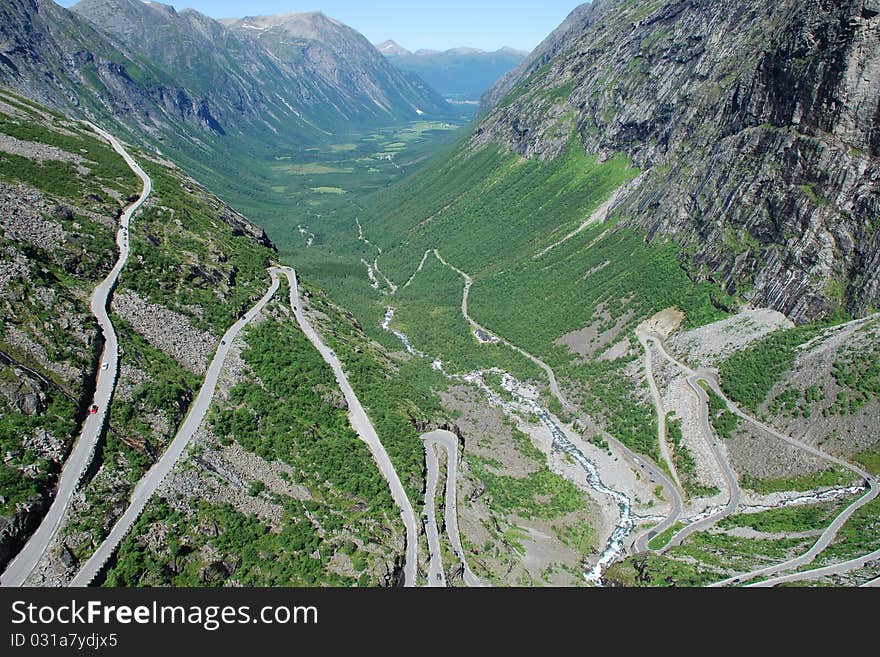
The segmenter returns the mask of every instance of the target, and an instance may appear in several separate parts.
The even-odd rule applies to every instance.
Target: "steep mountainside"
[[[858,315],[880,306],[880,169],[876,166],[880,129],[880,5],[874,0],[756,2],[701,0],[638,2],[608,0],[577,11],[569,26],[542,48],[548,55],[532,56],[517,78],[502,82],[489,100],[510,89],[509,95],[495,105],[474,136],[473,145],[500,144],[524,155],[547,159],[560,155],[574,131],[586,150],[604,159],[623,152],[644,172],[638,183],[615,199],[610,213],[655,239],[673,238],[684,246],[682,261],[693,279],[717,281],[730,293],[781,311],[799,323],[823,316],[840,307]]]
[[[39,521],[41,508],[51,496],[52,484],[90,404],[102,346],[101,334],[89,308],[89,295],[118,259],[114,237],[121,207],[138,194],[139,182],[117,154],[85,126],[4,90],[0,99],[0,187],[3,204],[0,267],[4,324],[0,336],[0,405],[4,454],[10,454],[0,469],[4,481],[0,559],[4,562]],[[144,157],[143,163],[157,187],[131,228],[133,252],[116,291],[113,306],[123,357],[103,455],[115,491],[85,492],[100,501],[91,520],[100,528],[116,494],[127,490],[126,473],[142,470],[159,453],[183,417],[199,381],[195,377],[227,325],[264,290],[266,265],[274,252],[263,232],[175,169]]]
[[[164,60],[150,61],[148,53],[139,54],[131,46],[144,43],[144,35],[162,31],[156,23],[163,14],[142,3],[114,0],[95,5],[95,9],[106,8],[117,24],[131,23],[139,27],[131,31],[141,37],[134,43],[122,43],[71,11],[65,10],[50,0],[14,0],[0,6],[0,32],[3,38],[3,57],[0,61],[0,81],[27,95],[55,106],[116,123],[140,139],[164,140],[179,135],[191,146],[211,140],[232,127],[242,128],[250,121],[252,130],[270,128],[256,104],[253,89],[242,88],[240,80],[226,74],[224,79],[211,80],[211,75],[186,75],[185,59],[174,61],[175,68],[168,69]],[[161,37],[156,43],[165,43],[165,50],[174,52],[174,38],[167,44]],[[155,16],[128,16],[143,8]],[[209,58],[199,66],[209,70],[213,61]],[[232,111],[233,100],[239,105]]]
[[[71,12],[85,20],[138,59],[147,62],[173,84],[186,90],[201,108],[208,128],[218,134],[251,124],[250,129],[281,127],[284,123],[297,122],[292,110],[283,103],[281,94],[291,94],[284,86],[290,79],[289,73],[254,41],[231,33],[214,20],[189,9],[179,13],[169,6],[132,0],[83,0],[71,8]],[[288,102],[297,104],[302,100],[292,95]]]
[[[345,215],[341,213],[318,228],[319,239],[354,254],[350,270],[330,261],[314,275],[380,334],[377,324],[406,334],[415,353],[430,354],[450,373],[464,375],[495,366],[544,390],[546,400],[557,384],[570,405],[629,448],[656,460],[674,452],[687,493],[709,505],[726,503],[723,478],[697,419],[699,403],[680,369],[653,356],[659,392],[672,398],[656,406],[649,391],[647,356],[636,331],[656,317],[673,319],[665,335],[711,326],[710,336],[729,329],[757,339],[764,330],[744,313],[739,324],[729,316],[745,305],[772,310],[768,331],[787,323],[834,322],[847,313],[862,315],[878,304],[878,196],[874,118],[877,106],[876,13],[868,7],[795,2],[767,5],[751,1],[636,2],[610,0],[578,11],[522,70],[533,70],[514,85],[459,147]],[[789,445],[773,445],[773,470],[742,455],[767,438],[743,430],[728,447],[746,464],[737,472],[784,480],[821,471],[828,462],[807,460]],[[845,421],[837,413],[805,439],[847,457],[874,444],[873,424],[859,425],[874,409],[871,401]],[[666,435],[657,415],[680,401],[687,424],[677,445],[673,428]],[[502,348],[507,342],[542,360],[555,371],[554,381],[515,354]],[[783,342],[818,335],[826,326],[809,325],[806,333],[781,332]],[[749,389],[768,367],[752,364],[743,373]],[[816,404],[816,389],[802,395],[818,408],[831,409],[834,398]],[[602,445],[603,438],[588,428],[583,439]],[[373,281],[351,279],[358,265]],[[768,388],[756,403],[774,404]],[[435,257],[450,265],[438,274]],[[462,285],[469,316],[462,316]],[[834,430],[848,441],[827,439]],[[824,387],[832,397],[842,385]],[[840,475],[830,469],[819,481]],[[687,350],[681,362],[694,364]]]
[[[407,79],[357,34],[318,13],[214,22],[192,13],[126,0],[89,0],[80,6],[103,31],[70,12],[45,20],[55,9],[39,0],[13,0],[0,8],[31,8],[30,23],[7,25],[0,71],[76,106],[79,80],[97,92],[109,122],[117,87],[145,106],[114,116],[134,133],[153,129],[161,148],[209,175],[215,167],[254,197],[281,179],[279,223],[306,205],[288,256],[306,281],[289,300],[288,278],[236,338],[221,345],[222,371],[206,417],[97,581],[112,585],[396,585],[414,551],[419,579],[451,583],[699,585],[799,568],[812,544],[826,543],[815,564],[846,561],[880,549],[879,313],[853,320],[878,306],[879,0],[602,0],[581,7],[486,98],[493,105],[459,145],[393,185],[380,175],[369,182],[374,196],[349,194],[380,161],[400,171],[424,157],[421,136],[452,127],[426,117],[395,132],[379,119],[426,111],[406,89]],[[0,301],[0,436],[3,440],[0,561],[13,555],[52,495],[54,479],[86,412],[100,359],[99,333],[88,309],[88,293],[113,263],[115,218],[140,185],[122,160],[84,125],[2,89],[0,100]],[[109,306],[120,341],[119,377],[109,406],[108,430],[55,538],[26,583],[64,585],[104,540],[135,486],[176,435],[224,333],[265,292],[274,251],[264,233],[162,158],[131,147],[155,188],[130,225],[132,251]],[[303,316],[336,354],[415,512],[403,511],[352,426],[346,398]],[[429,504],[433,479],[440,497],[448,476],[456,497],[454,522]],[[164,88],[207,103],[201,116],[160,102]],[[447,459],[438,470],[422,436],[443,429]],[[863,583],[880,575],[878,560],[847,571],[847,582]],[[355,112],[378,126],[357,136],[341,133]],[[274,67],[285,89],[249,76]]]
[[[285,288],[230,348],[211,414],[111,565],[110,581],[130,585],[172,583],[192,585],[393,584],[400,579],[401,527],[387,488],[367,448],[349,426],[347,407],[330,370],[291,318]],[[89,309],[89,295],[119,257],[114,239],[121,208],[137,197],[141,184],[122,158],[86,126],[0,87],[0,304],[4,308],[0,335],[0,433],[4,458],[0,468],[0,570],[7,564],[40,521],[52,497],[57,476],[88,412],[103,349],[101,333]],[[134,487],[165,450],[185,419],[223,334],[269,289],[268,267],[277,256],[265,233],[167,162],[128,147],[152,181],[152,191],[129,225],[131,252],[110,302],[111,319],[119,340],[120,366],[108,413],[107,430],[55,536],[27,582],[34,585],[67,585],[125,510]],[[421,449],[406,415],[407,444],[382,431],[395,461]],[[380,360],[384,355],[361,348],[361,357]],[[409,466],[416,487],[422,470]]]
[[[0,82],[30,97],[80,117],[90,117],[116,133],[161,152],[229,200],[242,201],[258,195],[273,196],[272,167],[277,157],[328,146],[334,135],[373,130],[408,122],[450,118],[455,110],[421,82],[395,69],[362,37],[349,28],[317,14],[302,15],[299,21],[283,16],[276,29],[259,30],[225,26],[194,11],[177,12],[168,6],[134,0],[84,0],[68,11],[49,0],[12,0],[0,4]],[[294,36],[303,23],[302,35]]]
[[[416,74],[448,99],[462,101],[476,101],[503,76],[523,61],[525,54],[510,48],[503,48],[495,52],[488,52],[471,48],[455,48],[443,52],[420,50],[413,53],[399,47],[392,40],[376,47],[398,68]]]
[[[51,498],[52,486],[90,399],[95,361],[100,356],[100,333],[88,308],[88,294],[115,262],[113,223],[125,198],[135,191],[136,180],[110,148],[81,127],[37,110],[24,100],[3,91],[0,100],[0,299],[3,321],[0,345],[0,429],[4,458],[0,473],[0,564],[6,564],[23,539],[34,529]],[[63,135],[47,128],[64,129]]]
[[[565,20],[530,53],[525,58],[517,67],[506,74],[490,89],[486,92],[481,100],[482,109],[490,108],[508,93],[519,80],[533,72],[545,64],[569,43],[575,39],[590,22],[592,17],[606,0],[594,0],[594,2],[582,4],[574,9]]]
[[[137,81],[153,81],[151,77],[89,24],[53,2],[46,0],[13,0],[0,5],[0,30],[3,45],[0,57],[0,80],[23,93],[55,106],[80,107],[82,111],[105,112],[116,107],[119,113],[137,111],[146,116],[149,110],[159,110],[156,98],[148,99]],[[176,98],[182,114],[185,105],[194,106],[182,96]],[[155,94],[162,96],[162,89],[156,89]],[[149,129],[148,122],[144,121],[143,129]],[[173,99],[177,94],[173,90],[169,95]]]
[[[443,99],[416,77],[400,72],[388,63],[366,38],[351,28],[319,12],[312,13],[249,17],[234,22],[224,21],[233,33],[256,38],[264,48],[291,69],[293,76],[303,87],[300,92],[309,106],[326,112],[330,109],[345,120],[385,119],[427,114],[436,116],[448,111]]]

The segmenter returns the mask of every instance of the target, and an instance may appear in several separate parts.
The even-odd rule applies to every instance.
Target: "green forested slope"
[[[562,157],[544,162],[486,148],[475,152],[460,148],[372,198],[357,214],[368,240],[383,250],[379,263],[383,273],[399,286],[408,280],[427,250],[437,248],[443,257],[475,278],[470,297],[470,314],[479,322],[534,353],[560,362],[567,359],[562,351],[554,355],[553,341],[564,334],[590,324],[600,303],[614,318],[628,312],[632,322],[675,304],[685,311],[692,325],[718,316],[717,302],[732,303],[709,284],[694,285],[676,261],[676,246],[670,242],[647,243],[641,235],[617,226],[617,216],[589,228],[541,256],[544,250],[581,226],[616,189],[639,173],[618,156],[601,163],[573,143]],[[341,213],[323,225],[329,241],[334,242],[334,262],[309,253],[309,273],[353,309],[379,317],[388,299],[370,292],[360,257],[372,262],[377,251],[355,241],[357,230],[354,218]],[[403,289],[398,295],[404,307],[414,293]],[[343,267],[337,254],[349,250],[348,267]],[[414,331],[417,318],[406,320]],[[432,345],[423,344],[419,348],[429,352]],[[460,300],[446,304],[456,308]],[[425,323],[434,321],[423,313]],[[363,299],[372,295],[372,305]]]

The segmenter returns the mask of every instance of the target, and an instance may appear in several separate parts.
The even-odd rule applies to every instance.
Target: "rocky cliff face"
[[[490,109],[506,95],[519,81],[533,73],[548,62],[563,49],[570,42],[575,40],[591,23],[592,18],[604,0],[596,0],[591,3],[586,3],[575,8],[563,22],[549,35],[515,68],[507,73],[482,96],[481,103],[481,110]]]
[[[235,128],[267,126],[282,121],[297,123],[290,110],[275,97],[287,79],[287,72],[251,39],[239,38],[208,17],[191,10],[176,12],[173,7],[136,0],[83,0],[71,8],[71,13],[82,19],[123,48],[134,58],[161,69],[157,74],[169,88],[178,86],[177,94],[167,89],[161,94],[172,99],[177,95],[184,105],[193,105],[195,111],[186,112],[184,117],[201,113],[206,128],[219,134]]]
[[[755,304],[780,310],[798,323],[820,317],[841,306],[859,316],[880,305],[880,173],[875,160],[880,152],[880,3],[875,0],[786,0],[782,2],[699,0],[642,1],[607,0],[581,8],[527,60],[517,75],[501,82],[486,98],[496,103],[474,135],[474,145],[499,142],[529,157],[551,158],[561,153],[574,131],[587,150],[604,158],[621,151],[645,172],[638,184],[617,199],[610,214],[646,231],[650,239],[674,239],[683,245],[681,261],[694,280],[711,279]]]
[[[137,58],[128,48],[96,30],[89,22],[49,0],[11,0],[0,7],[0,82],[30,97],[55,107],[106,120],[111,118],[140,136],[155,138],[168,133],[196,133],[216,131],[218,126],[210,100],[176,82],[148,62]]]

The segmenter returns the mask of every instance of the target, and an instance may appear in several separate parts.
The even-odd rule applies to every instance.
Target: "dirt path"
[[[632,543],[632,549],[643,552],[653,536],[664,531],[675,524],[681,512],[683,503],[679,490],[666,474],[646,457],[639,457],[608,432],[601,428],[588,416],[572,405],[565,397],[561,391],[554,372],[546,363],[518,346],[477,323],[469,314],[468,307],[469,292],[474,280],[466,273],[448,262],[440,255],[439,251],[435,249],[434,254],[440,262],[460,275],[465,282],[462,298],[461,311],[464,318],[470,325],[474,331],[482,331],[525,357],[544,371],[548,379],[550,391],[565,410],[577,418],[583,424],[602,437],[627,462],[634,472],[644,474],[653,482],[659,483],[671,500],[670,512],[661,523],[637,536]]]

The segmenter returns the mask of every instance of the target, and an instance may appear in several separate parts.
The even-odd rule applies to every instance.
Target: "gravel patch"
[[[781,440],[744,422],[740,422],[730,439],[725,442],[732,466],[739,475],[748,475],[761,479],[784,479],[818,472],[829,467],[827,462]]]
[[[204,374],[216,348],[217,340],[212,334],[195,328],[186,317],[160,305],[150,303],[131,290],[115,294],[112,304],[112,310],[132,326],[153,346],[172,358],[189,371],[196,374]]]
[[[667,341],[667,346],[675,353],[684,355],[691,366],[698,368],[706,368],[715,367],[736,351],[741,350],[780,328],[791,328],[795,325],[779,312],[767,309],[744,308],[735,316],[685,332],[674,335]]]
[[[82,156],[65,151],[57,147],[39,142],[25,141],[4,133],[0,133],[0,151],[33,160],[39,163],[46,161],[55,161],[68,162],[81,165],[87,162]],[[79,171],[84,175],[90,172],[86,167],[85,172]]]
[[[47,219],[41,214],[41,210],[49,212],[42,194],[24,185],[0,183],[0,231],[5,239],[30,244],[44,251],[51,251],[67,240],[67,233],[59,223]]]
[[[717,486],[720,492],[718,495],[702,499],[698,502],[704,506],[726,502],[729,496],[726,481],[704,433],[700,419],[699,401],[684,377],[673,379],[669,384],[663,397],[664,406],[668,412],[673,412],[677,418],[682,419],[682,442],[693,458],[695,463],[696,481],[703,486]],[[691,508],[695,500],[687,505],[687,512],[695,512],[699,509]]]

